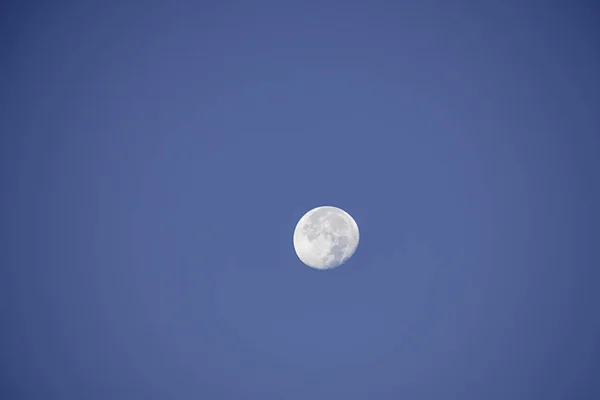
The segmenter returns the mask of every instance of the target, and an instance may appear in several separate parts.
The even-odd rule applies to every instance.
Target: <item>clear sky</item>
[[[591,1],[224,1],[24,1],[2,1],[0,17],[0,398],[10,400],[286,399],[410,400],[587,400],[600,398],[600,227],[600,58],[599,7]],[[320,205],[334,205],[351,213],[361,229],[361,244],[351,261],[336,270],[319,271],[304,266],[293,252],[292,237],[295,224],[306,211]]]

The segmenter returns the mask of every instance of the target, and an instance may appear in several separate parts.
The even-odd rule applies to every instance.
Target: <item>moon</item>
[[[358,226],[353,218],[345,211],[339,208],[331,206],[322,206],[313,209],[304,214],[297,224],[294,233],[293,241],[296,254],[303,263],[312,268],[321,270],[332,269],[340,266],[350,259],[355,252],[359,243],[360,236]]]

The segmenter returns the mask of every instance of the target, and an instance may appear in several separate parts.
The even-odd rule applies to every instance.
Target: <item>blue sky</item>
[[[596,5],[582,1],[492,1],[336,2],[310,1],[140,2],[3,2],[0,11],[0,334],[0,397],[4,399],[267,399],[512,399],[599,399],[600,348],[599,283],[600,63]],[[320,205],[334,205],[351,213],[361,229],[361,244],[349,263],[333,271],[317,271],[303,265],[293,252],[292,235],[296,222],[307,210]]]

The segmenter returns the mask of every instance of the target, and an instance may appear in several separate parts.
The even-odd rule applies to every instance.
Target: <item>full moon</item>
[[[321,270],[336,268],[346,262],[355,252],[359,242],[359,231],[358,226],[352,217],[342,209],[330,206],[322,206],[310,210],[300,219],[295,228],[293,240],[295,250],[298,257],[303,263],[310,267]]]

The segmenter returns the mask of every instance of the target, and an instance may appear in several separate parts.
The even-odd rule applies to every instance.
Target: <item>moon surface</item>
[[[354,254],[359,243],[359,231],[358,226],[352,217],[342,209],[331,206],[321,206],[308,211],[299,221],[296,226],[293,239],[295,251],[299,259],[305,264],[310,267],[321,270],[336,268],[343,264]]]

